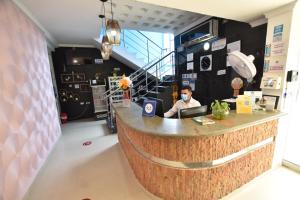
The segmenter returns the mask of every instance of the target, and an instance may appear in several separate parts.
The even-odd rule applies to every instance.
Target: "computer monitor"
[[[207,115],[207,106],[205,105],[206,106],[190,107],[192,108],[181,109],[179,112],[179,118],[190,118],[199,116],[203,116]]]
[[[162,99],[158,99],[153,97],[147,97],[147,99],[156,101],[156,111],[155,115],[162,117],[164,117],[164,112],[163,101]]]

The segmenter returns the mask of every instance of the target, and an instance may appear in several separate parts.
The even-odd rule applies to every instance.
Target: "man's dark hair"
[[[192,90],[190,86],[189,85],[186,85],[182,86],[181,90],[187,90],[191,92]]]

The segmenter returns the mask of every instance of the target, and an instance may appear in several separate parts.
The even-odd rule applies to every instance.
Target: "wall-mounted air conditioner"
[[[197,26],[196,27],[185,32],[180,35],[180,42],[181,46],[186,47],[187,47],[203,42],[218,36],[218,20],[216,19],[211,19]]]

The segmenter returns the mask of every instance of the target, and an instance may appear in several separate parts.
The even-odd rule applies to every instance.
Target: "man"
[[[164,113],[164,117],[169,118],[167,117],[171,117],[175,114],[178,113],[179,110],[182,109],[194,107],[201,106],[201,104],[196,100],[192,98],[192,91],[190,86],[183,86],[181,90],[181,100],[178,100],[174,105],[168,112]]]

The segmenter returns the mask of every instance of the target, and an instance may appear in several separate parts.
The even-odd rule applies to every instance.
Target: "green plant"
[[[229,113],[230,108],[228,103],[225,102],[221,102],[221,103],[217,100],[216,100],[211,104],[212,114],[215,119],[220,119],[220,120],[225,118]]]

